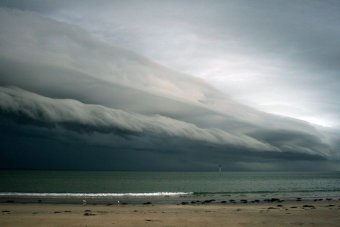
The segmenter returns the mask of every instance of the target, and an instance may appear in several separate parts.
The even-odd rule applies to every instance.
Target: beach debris
[[[209,199],[211,200],[206,200],[201,203],[203,204],[210,203],[216,201],[215,199]]]
[[[63,212],[68,213],[73,212],[69,210],[66,210]]]
[[[270,201],[273,202],[281,202],[281,200],[277,198],[271,198]]]
[[[305,205],[301,206],[304,208],[308,208],[315,209],[315,206],[313,205]]]
[[[59,211],[54,211],[54,213],[62,213]]]
[[[336,205],[330,204],[329,203],[328,207],[332,207]]]
[[[10,213],[10,211],[8,210],[2,210],[3,213]]]
[[[256,200],[251,201],[251,203],[259,203],[260,201],[256,199]]]
[[[221,203],[226,203],[226,201],[221,201]]]
[[[279,202],[279,203],[283,201],[284,200],[281,200],[277,198],[272,198],[270,199],[264,199],[265,202]]]
[[[333,199],[329,198],[326,198],[327,201],[331,201]]]
[[[181,202],[181,205],[187,205],[189,203],[187,202]]]
[[[240,200],[241,203],[248,203],[248,201],[244,199]]]
[[[291,206],[293,207],[289,207],[294,209],[299,207],[296,206]]]
[[[14,200],[7,200],[7,203],[14,203]]]
[[[153,203],[150,202],[147,202],[143,203],[143,205],[149,205]]]
[[[297,199],[296,197],[296,201],[302,201],[302,198],[298,197]]]
[[[90,212],[92,212],[92,211],[88,209],[86,210],[84,210],[84,214],[82,215],[87,216],[92,216],[97,215]]]
[[[266,208],[269,209],[277,209],[279,208],[271,207]]]

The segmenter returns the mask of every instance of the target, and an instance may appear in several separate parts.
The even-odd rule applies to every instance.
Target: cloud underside
[[[217,164],[222,164],[224,168],[233,170],[252,169],[262,170],[271,169],[302,169],[315,168],[315,162],[320,169],[334,167],[328,163],[337,162],[339,156],[336,149],[338,142],[336,133],[318,128],[301,121],[263,113],[238,103],[220,93],[203,81],[174,71],[128,51],[113,47],[97,40],[86,32],[78,28],[42,17],[34,13],[15,10],[0,9],[0,27],[5,31],[0,34],[0,134],[2,139],[0,157],[0,167],[5,168],[124,169],[139,169],[194,170],[215,168]]]
[[[2,133],[6,132],[17,140],[20,144],[15,144],[14,155],[17,149],[33,154],[44,157],[53,150],[62,157],[69,156],[76,160],[78,155],[84,160],[84,156],[93,157],[89,160],[85,159],[82,163],[87,163],[94,157],[112,157],[112,162],[110,166],[105,159],[103,168],[144,168],[149,169],[158,168],[163,169],[210,168],[219,163],[224,163],[229,169],[247,169],[244,164],[249,162],[259,168],[259,163],[263,164],[263,168],[276,169],[278,165],[273,165],[273,162],[322,162],[332,157],[320,152],[328,147],[313,136],[296,132],[280,130],[276,131],[259,129],[253,136],[238,133],[234,134],[215,128],[200,128],[193,124],[158,115],[147,116],[97,105],[84,104],[76,100],[64,99],[54,99],[46,97],[14,87],[0,87],[0,106]],[[96,168],[100,166],[96,161],[91,166]],[[1,146],[6,147],[6,143]],[[66,150],[69,154],[65,154]]]
[[[16,88],[8,88],[0,87],[0,108],[3,115],[12,116],[37,124],[45,124],[48,126],[60,126],[67,129],[79,132],[84,132],[93,133],[91,132],[106,133],[127,136],[159,135],[162,137],[177,137],[186,140],[199,141],[212,144],[221,145],[227,145],[263,151],[276,151],[279,149],[245,135],[235,135],[219,129],[204,129],[192,124],[161,116],[148,116],[105,107],[97,105],[87,105],[75,100],[58,100],[45,97]]]

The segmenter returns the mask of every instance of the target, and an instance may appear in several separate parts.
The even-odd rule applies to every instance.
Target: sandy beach
[[[0,204],[1,215],[0,218],[0,226],[95,226],[340,226],[340,201],[320,201],[275,203],[253,204],[220,204],[198,205],[117,205],[81,205],[59,204],[32,204],[4,203]]]

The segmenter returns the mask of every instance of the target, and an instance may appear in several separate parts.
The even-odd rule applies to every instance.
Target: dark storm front
[[[275,197],[289,200],[298,197],[310,199],[331,197],[336,198],[340,196],[340,172],[224,172],[220,173],[216,172],[112,172],[64,171],[0,171],[0,196],[2,201],[24,198],[28,201],[39,199],[49,200],[55,202],[60,199],[72,202],[78,202],[85,198],[100,202],[115,201],[120,198],[129,202],[143,201],[147,198],[155,202],[176,202],[185,199],[201,198],[226,199],[263,199]]]

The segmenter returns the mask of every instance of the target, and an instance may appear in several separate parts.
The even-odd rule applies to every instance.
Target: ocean
[[[294,200],[298,198],[309,200],[319,198],[327,198],[338,199],[340,195],[340,172],[220,172],[144,172],[90,171],[0,171],[0,202],[41,202],[80,203],[84,202],[99,203],[114,203],[118,201],[128,203],[141,203],[148,201],[155,203],[177,203],[183,201],[194,201],[212,199],[216,202],[233,200],[238,201],[265,200],[269,198],[278,198],[286,200]]]

